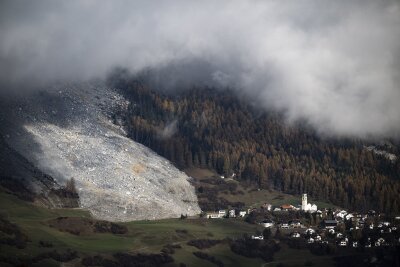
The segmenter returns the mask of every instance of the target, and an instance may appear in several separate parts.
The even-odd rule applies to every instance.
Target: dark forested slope
[[[223,91],[204,88],[187,90],[176,94],[167,94],[152,90],[133,80],[120,79],[113,84],[124,91],[132,101],[126,123],[129,135],[135,140],[149,147],[175,163],[178,167],[183,168],[194,166],[212,168],[222,175],[231,176],[234,172],[237,179],[251,181],[263,188],[273,188],[284,192],[297,194],[306,192],[315,198],[331,202],[338,205],[359,210],[374,209],[387,212],[399,212],[400,174],[400,164],[398,159],[394,161],[365,148],[367,144],[360,140],[346,139],[321,138],[312,130],[300,125],[287,126],[279,114],[261,111],[228,90]],[[387,143],[384,150],[399,156],[398,147]]]

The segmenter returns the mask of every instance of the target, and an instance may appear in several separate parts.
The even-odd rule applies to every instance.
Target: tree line
[[[307,193],[313,197],[344,207],[357,210],[376,209],[383,212],[394,213],[399,212],[400,174],[400,161],[391,162],[382,155],[377,155],[365,148],[366,142],[357,139],[321,137],[302,123],[287,125],[281,113],[262,111],[246,99],[240,98],[230,90],[216,90],[212,88],[192,88],[176,94],[152,90],[137,80],[123,79],[115,79],[113,85],[122,90],[131,101],[125,125],[131,138],[149,147],[173,162],[181,169],[193,167],[210,168],[225,176],[231,176],[235,173],[235,178],[244,181],[256,183],[261,188],[270,188],[293,194]],[[390,153],[399,154],[397,146],[389,146]]]

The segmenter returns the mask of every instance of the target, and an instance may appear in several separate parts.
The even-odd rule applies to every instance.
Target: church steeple
[[[307,194],[303,194],[302,197],[302,207],[301,205],[302,210],[306,210],[307,208]]]

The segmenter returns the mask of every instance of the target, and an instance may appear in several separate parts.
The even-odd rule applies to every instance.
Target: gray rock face
[[[201,213],[194,190],[189,181],[189,177],[177,169],[168,161],[144,146],[127,138],[118,116],[128,108],[129,104],[117,91],[99,84],[81,84],[79,85],[59,86],[43,92],[35,93],[9,105],[8,113],[3,111],[1,121],[3,126],[2,133],[7,143],[44,172],[52,176],[59,184],[63,184],[72,177],[75,179],[80,197],[81,207],[89,210],[96,218],[114,221],[122,221],[179,217],[182,214],[193,215]]]

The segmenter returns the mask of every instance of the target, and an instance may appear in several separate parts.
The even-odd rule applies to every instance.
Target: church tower
[[[307,208],[307,194],[303,194],[302,197],[302,203],[301,208],[302,210],[306,210]]]

